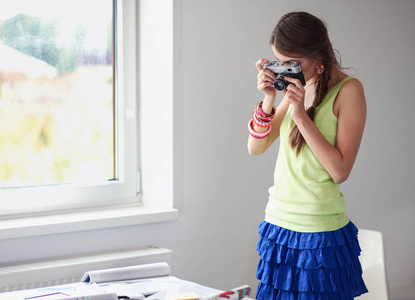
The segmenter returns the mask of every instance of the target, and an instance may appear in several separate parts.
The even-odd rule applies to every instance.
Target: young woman
[[[265,94],[263,101],[257,104],[248,126],[249,132],[248,150],[251,155],[263,154],[276,139],[280,138],[279,152],[274,175],[274,184],[269,190],[269,200],[265,213],[265,221],[260,225],[258,251],[261,258],[257,270],[257,277],[260,281],[257,292],[257,300],[284,299],[323,299],[327,300],[350,299],[367,292],[362,276],[362,269],[359,261],[360,249],[357,237],[358,230],[345,213],[344,197],[338,186],[348,178],[356,158],[363,133],[366,117],[366,104],[362,84],[356,79],[345,74],[336,58],[325,25],[321,20],[306,12],[296,12],[283,15],[272,33],[270,41],[276,60],[285,65],[296,63],[300,64],[306,83],[304,87],[298,79],[285,77],[289,83],[282,100],[275,109],[276,91],[273,84],[277,76],[263,65],[268,59],[262,59],[257,62],[258,75],[257,89]]]

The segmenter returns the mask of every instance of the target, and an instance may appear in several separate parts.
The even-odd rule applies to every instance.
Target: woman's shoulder
[[[363,85],[357,78],[348,76],[343,79],[349,78],[348,79],[350,80],[345,81],[341,87],[339,91],[338,97],[342,97],[346,96],[353,97],[353,98],[357,96],[362,97],[364,97],[364,92]]]
[[[330,89],[336,86],[341,83],[343,84],[340,86],[339,93],[338,97],[342,95],[355,94],[353,95],[359,94],[363,95],[363,85],[357,78],[350,76],[347,74],[336,68],[333,72],[331,81],[329,84],[329,89]]]
[[[342,89],[345,85],[346,89],[361,88],[363,87],[362,83],[356,78],[347,74],[342,71],[338,69],[334,69],[329,84],[329,89],[337,85],[342,82],[343,82],[342,87]]]
[[[337,116],[339,111],[343,108],[350,108],[354,107],[354,109],[361,109],[366,106],[366,102],[364,93],[363,84],[357,78],[346,75],[341,79],[340,79],[338,83],[342,82],[344,79],[348,78],[348,80],[343,83],[338,93],[334,104],[333,111]]]

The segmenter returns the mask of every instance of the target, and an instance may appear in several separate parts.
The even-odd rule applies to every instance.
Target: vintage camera
[[[306,84],[303,73],[299,64],[296,62],[289,63],[289,65],[283,64],[279,61],[272,61],[263,64],[263,67],[273,72],[277,76],[273,84],[275,88],[279,91],[284,91],[290,83],[284,77],[289,77],[301,80],[300,81],[304,87]]]

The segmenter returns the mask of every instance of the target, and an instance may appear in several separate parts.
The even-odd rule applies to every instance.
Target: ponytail
[[[331,78],[331,68],[327,68],[322,74],[318,76],[315,87],[315,98],[312,104],[312,106],[307,109],[307,114],[314,123],[314,118],[316,113],[317,107],[320,105],[328,91],[328,83]],[[291,147],[295,150],[297,157],[305,144],[305,140],[300,131],[295,123],[290,133],[289,140]]]

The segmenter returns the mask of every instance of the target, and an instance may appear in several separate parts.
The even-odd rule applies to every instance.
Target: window
[[[0,10],[1,39],[0,48],[0,134],[0,217],[8,218],[27,213],[41,213],[57,211],[139,203],[137,184],[137,171],[136,52],[136,18],[134,1],[108,0],[70,0],[66,1],[46,0],[14,0]]]

